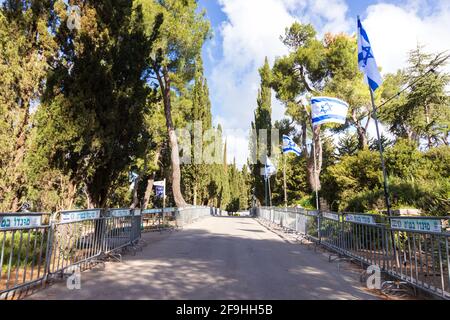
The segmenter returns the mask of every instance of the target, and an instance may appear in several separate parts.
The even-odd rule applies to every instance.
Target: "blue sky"
[[[356,28],[356,16],[360,15],[364,26],[369,35],[378,64],[382,69],[382,73],[393,72],[404,66],[408,51],[414,48],[418,42],[425,45],[426,49],[430,51],[450,50],[450,0],[284,0],[199,0],[199,7],[206,9],[215,36],[204,45],[203,54],[205,70],[208,81],[214,122],[222,125],[228,140],[228,160],[235,158],[241,166],[247,158],[247,140],[246,133],[253,118],[259,81],[258,69],[262,64],[266,55],[272,64],[275,58],[286,53],[286,49],[280,42],[279,37],[290,24],[295,21],[313,24],[320,36],[327,32],[337,32],[354,33]],[[278,120],[284,116],[284,107],[273,97],[273,119]]]

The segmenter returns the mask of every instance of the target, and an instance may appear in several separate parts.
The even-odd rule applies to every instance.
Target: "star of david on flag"
[[[368,36],[360,21],[359,16],[357,21],[358,25],[358,64],[360,71],[364,73],[364,77],[365,81],[370,87],[373,92],[381,85],[383,81],[377,66],[376,62],[371,46]]]
[[[298,156],[302,155],[301,154],[301,150],[299,146],[289,137],[287,135],[283,135],[283,143],[282,152],[285,153],[294,153]]]
[[[312,111],[312,121],[313,127],[325,123],[334,123],[345,124],[347,115],[349,105],[345,102],[339,99],[330,97],[314,97],[311,99]]]

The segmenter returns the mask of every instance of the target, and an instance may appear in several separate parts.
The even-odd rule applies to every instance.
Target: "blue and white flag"
[[[165,181],[163,180],[161,181],[155,181],[154,184],[155,190],[155,194],[157,198],[164,198],[165,192]]]
[[[287,135],[283,135],[283,143],[282,152],[285,153],[294,153],[298,156],[302,155],[301,154],[301,150],[299,146],[289,137]]]
[[[333,122],[334,123],[344,124],[346,120],[349,105],[345,102],[341,100],[336,98],[326,97],[314,97],[311,99],[312,111],[312,122],[313,126],[316,126],[325,123]]]
[[[373,92],[381,85],[383,81],[377,66],[376,62],[370,43],[368,36],[360,21],[358,16],[358,65],[360,70],[364,73],[364,77],[365,81],[370,87]]]
[[[264,175],[267,180],[271,175],[272,175],[276,173],[276,168],[271,161],[269,157],[267,157],[266,160],[264,171]]]

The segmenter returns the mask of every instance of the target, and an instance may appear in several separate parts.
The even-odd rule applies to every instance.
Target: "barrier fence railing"
[[[250,209],[253,215],[317,243],[338,254],[359,261],[367,266],[372,265],[378,266],[382,272],[407,283],[415,287],[445,299],[450,299],[450,253],[449,249],[450,235],[449,223],[450,217],[429,217],[422,216],[400,217],[389,217],[378,215],[354,213],[340,213],[324,211],[310,211],[300,208],[281,208],[259,207]]]
[[[174,228],[186,225],[206,216],[217,215],[218,210],[213,207],[194,207],[178,208],[154,209],[145,210],[124,208],[120,209],[96,209],[63,211],[52,214],[46,213],[0,213],[0,299],[16,298],[27,292],[30,288],[45,284],[48,280],[59,276],[70,275],[77,271],[85,270],[93,265],[117,254],[124,248],[136,246],[141,237],[141,232]]]

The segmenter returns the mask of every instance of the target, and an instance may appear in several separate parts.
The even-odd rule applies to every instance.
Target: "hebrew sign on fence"
[[[323,211],[322,216],[325,218],[336,221],[339,221],[339,215],[335,213],[328,212],[324,212]]]
[[[430,232],[441,233],[442,229],[441,219],[426,219],[414,218],[400,219],[393,218],[391,221],[391,229],[399,229],[411,231],[419,231]]]
[[[111,212],[111,216],[114,217],[123,217],[131,215],[131,211],[128,209],[112,209]]]
[[[375,225],[376,223],[374,217],[365,215],[347,214],[344,217],[345,221],[350,222],[358,223],[363,224]]]
[[[75,211],[61,212],[60,217],[60,221],[63,222],[71,222],[87,220],[94,219],[98,219],[100,216],[100,210],[89,210],[85,211]]]
[[[0,216],[0,229],[17,228],[37,227],[41,226],[41,216],[34,216],[19,215],[15,216]]]

